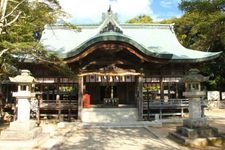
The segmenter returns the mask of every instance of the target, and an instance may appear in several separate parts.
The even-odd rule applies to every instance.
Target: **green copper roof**
[[[162,54],[155,52],[151,51],[147,48],[133,40],[126,36],[122,34],[114,32],[105,32],[107,33],[99,34],[97,35],[87,41],[86,41],[79,46],[79,48],[74,49],[67,53],[66,57],[71,57],[79,54],[85,50],[85,49],[94,44],[99,42],[110,41],[114,41],[123,42],[131,45],[135,47],[142,52],[147,55],[159,58],[167,59],[171,59],[172,58],[172,54]]]
[[[98,42],[109,41],[115,41],[124,42],[132,45],[145,54],[151,56],[164,59],[168,59],[172,62],[198,62],[210,60],[215,58],[219,56],[222,52],[204,52],[185,48],[178,41],[174,31],[172,24],[119,24],[114,17],[109,11],[100,25],[84,25],[78,26],[81,28],[81,32],[73,30],[67,29],[61,26],[47,26],[43,32],[42,36],[41,41],[46,48],[57,53],[64,58],[66,58],[77,55],[83,51],[89,46]]]

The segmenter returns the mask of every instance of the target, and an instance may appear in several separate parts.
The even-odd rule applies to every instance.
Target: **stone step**
[[[87,109],[82,109],[81,119],[83,123],[111,123],[136,122],[138,119],[138,109],[136,108],[85,108]]]
[[[187,141],[189,141],[189,139],[175,132],[169,132],[169,136],[168,137],[173,140],[181,144],[185,144],[186,146],[187,142]]]
[[[34,149],[32,148],[36,149],[39,145],[41,145],[50,139],[50,138],[49,134],[45,133],[43,133],[39,134],[36,138],[26,140],[26,139],[21,140],[15,139],[4,140],[0,140],[0,149],[3,150],[19,150],[19,149],[23,150]]]
[[[1,140],[25,140],[32,139],[36,138],[40,133],[41,135],[42,129],[40,127],[36,127],[28,131],[11,130],[9,129],[11,128],[1,131],[0,141]]]

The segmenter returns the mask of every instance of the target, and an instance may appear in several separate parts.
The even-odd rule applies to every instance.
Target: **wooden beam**
[[[120,68],[129,69],[127,68],[132,69],[134,69],[138,71],[141,66],[142,65],[138,63],[134,63],[130,61],[120,59],[118,60],[96,60],[88,62],[83,62],[85,63],[80,64],[80,68],[82,68],[82,70],[87,70],[89,68],[96,68],[96,70],[100,69],[101,68],[106,67],[112,65],[118,66]]]
[[[106,72],[92,71],[88,71],[86,72],[80,72],[80,76],[94,75],[105,76],[122,76],[131,75],[136,76],[141,74],[137,72],[133,72],[127,71],[117,73],[119,72]]]
[[[155,61],[146,57],[145,54],[140,53],[139,50],[138,50],[130,45],[125,43],[108,42],[99,42],[101,43],[97,43],[89,47],[85,50],[79,54],[75,56],[73,56],[64,60],[65,63],[71,63],[77,61],[78,61],[98,49],[103,50],[108,53],[114,53],[122,50],[126,50],[138,57],[140,59],[144,61],[150,62]]]

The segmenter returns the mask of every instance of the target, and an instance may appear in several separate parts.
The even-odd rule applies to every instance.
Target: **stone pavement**
[[[183,147],[163,137],[161,137],[152,132],[152,129],[144,128],[90,128],[88,129],[81,129],[75,130],[73,129],[67,132],[67,134],[63,137],[65,137],[63,143],[52,148],[50,149],[53,150],[84,150],[82,149],[89,150],[115,150],[119,149],[130,150],[147,150],[145,149],[157,150],[161,149],[162,150],[188,150],[188,148]]]
[[[182,146],[167,138],[168,132],[175,131],[177,125],[181,125],[182,120],[177,120],[169,122],[167,121],[163,122],[163,127],[152,127],[146,126],[148,127],[132,128],[127,127],[125,128],[85,128],[78,122],[68,123],[62,123],[57,126],[55,131],[51,132],[52,134],[52,142],[47,146],[42,145],[39,149],[62,150],[84,149],[91,150],[95,150],[99,149],[104,150],[108,150],[127,149],[131,150],[135,149],[142,150],[148,149],[155,150],[190,150],[194,148],[187,148],[189,147]],[[225,133],[225,110],[212,110],[204,112],[210,123],[210,125],[218,128],[220,132]],[[224,148],[208,147],[203,150],[220,150]]]
[[[131,150],[143,150],[147,149],[156,150],[160,149],[163,150],[189,150],[189,149],[178,144],[172,141],[167,139],[167,133],[164,132],[164,130],[160,130],[165,127],[141,127],[137,128],[136,126],[130,127],[119,127],[113,128],[103,127],[97,126],[97,128],[93,127],[88,128],[79,122],[75,122],[71,123],[61,123],[56,126],[49,124],[43,125],[44,131],[49,132],[50,130],[51,136],[51,140],[42,145],[38,148],[43,150],[47,149],[54,150],[71,150],[76,149],[81,150],[85,149],[90,150],[99,150],[97,149],[106,150],[128,149]]]
[[[167,138],[169,131],[174,131],[176,127],[180,124],[182,120],[173,122],[164,122],[162,127],[138,127],[108,128],[85,128],[80,122],[76,122],[68,123],[64,122],[56,124],[48,123],[42,123],[43,131],[50,133],[51,138],[42,145],[37,148],[31,149],[34,150],[82,150],[117,150],[117,149],[142,150],[148,149],[155,150],[186,150],[195,149],[182,146]],[[210,125],[218,128],[220,132],[225,133],[225,110],[214,110],[212,111],[206,111],[206,116],[210,123]],[[224,148],[222,148],[208,147],[203,150],[220,150]],[[24,150],[22,149],[15,149],[18,150]]]

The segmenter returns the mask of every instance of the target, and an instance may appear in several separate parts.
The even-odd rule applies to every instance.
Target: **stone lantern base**
[[[208,123],[206,118],[191,118],[193,119],[187,118],[189,119],[184,119],[183,122],[183,126],[189,128],[202,128],[209,127]]]
[[[213,127],[210,127],[208,124],[206,119],[204,118],[200,118],[198,119],[185,119],[183,122],[183,126],[179,126],[177,127],[175,132],[171,132],[169,133],[169,137],[178,142],[187,146],[198,148],[202,148],[209,145],[212,146],[224,146],[225,144],[225,137],[221,135],[219,135],[218,129]]]
[[[36,125],[35,121],[31,121],[23,122],[13,121],[15,122],[11,122],[9,127],[1,132],[0,139],[0,148],[8,148],[6,147],[13,148],[31,148],[36,147],[44,142],[49,139],[49,135],[45,133],[42,133],[42,128],[40,127],[36,127]]]

